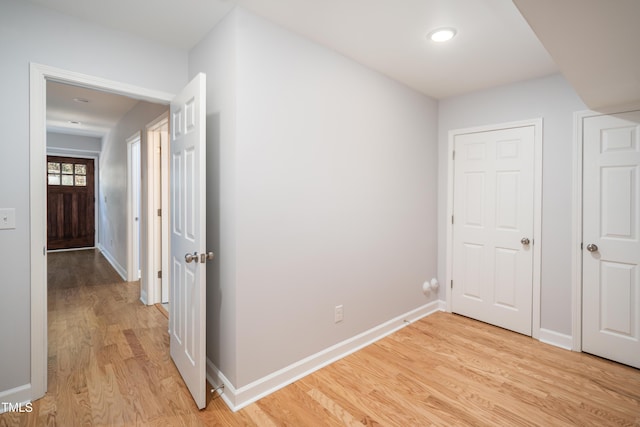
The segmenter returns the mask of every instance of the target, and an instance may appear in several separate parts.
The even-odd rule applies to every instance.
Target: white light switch
[[[0,211],[0,230],[5,229],[16,229],[15,222],[15,209],[11,208],[2,208]]]

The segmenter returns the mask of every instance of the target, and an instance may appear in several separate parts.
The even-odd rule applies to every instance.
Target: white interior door
[[[610,116],[598,116],[585,118],[583,124],[583,289],[582,350],[590,353],[640,368],[640,257],[640,111]]]
[[[129,209],[128,217],[129,225],[129,231],[128,242],[130,253],[127,263],[127,277],[128,281],[135,281],[141,279],[140,236],[141,200],[141,150],[140,133],[138,132],[127,139],[128,153],[128,187],[129,199],[128,203]]]
[[[534,196],[534,160],[535,126],[519,127],[456,135],[454,141],[455,158],[454,165],[453,248],[451,307],[454,312],[527,335],[532,335],[533,252]]]
[[[133,250],[134,258],[134,269],[137,279],[141,278],[140,259],[140,236],[141,200],[141,144],[139,140],[132,144],[132,166],[133,188],[132,201],[134,212],[133,224],[134,230],[134,246]]]
[[[199,255],[206,254],[206,189],[205,185],[206,135],[205,129],[206,107],[206,76],[201,73],[195,77],[171,103],[170,114],[171,154],[170,159],[171,239],[171,302],[169,311],[170,331],[170,354],[200,410],[206,406],[206,380],[205,375],[206,363],[206,267],[201,263],[207,260]]]

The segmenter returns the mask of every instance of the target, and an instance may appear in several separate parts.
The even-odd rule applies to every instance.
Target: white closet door
[[[473,318],[531,336],[532,330],[533,251],[534,197],[534,158],[535,126],[520,127],[457,135],[454,141],[455,158],[454,163],[454,203],[452,311]]]
[[[606,116],[585,117],[583,124],[583,299],[582,339],[583,351],[640,368],[640,257],[640,111]]]

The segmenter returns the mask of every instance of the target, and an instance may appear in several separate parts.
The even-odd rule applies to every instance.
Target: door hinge
[[[581,242],[580,249],[583,250],[583,242]]]
[[[454,224],[454,217],[452,214],[451,220],[451,224]]]
[[[453,280],[451,280],[450,283],[450,287],[452,290],[453,286]]]
[[[162,278],[162,271],[158,271],[157,274],[157,278],[160,279]]]
[[[161,216],[160,217],[162,216],[161,211],[161,209],[157,209],[157,216]]]
[[[452,159],[455,160],[455,150],[453,150],[452,155]]]

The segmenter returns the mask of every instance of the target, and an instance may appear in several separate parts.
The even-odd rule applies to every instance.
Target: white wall
[[[235,209],[235,235],[230,232],[231,241],[221,245],[218,258],[222,264],[228,256],[235,257],[235,279],[232,272],[220,284],[221,289],[235,287],[235,301],[222,297],[218,304],[235,306],[235,323],[207,325],[211,328],[234,328],[221,334],[235,335],[236,355],[235,372],[222,371],[238,388],[429,302],[421,291],[421,284],[436,274],[437,120],[436,102],[342,56],[269,23],[238,8],[225,24],[235,27],[235,81],[228,75],[210,80],[209,97],[216,96],[214,86],[225,80],[235,85],[235,101],[227,105],[235,116],[235,138],[225,139],[225,113],[221,112],[220,168],[219,178],[235,184],[235,194],[220,194],[220,204],[231,213]],[[223,50],[233,45],[233,28],[214,34],[190,54],[190,75],[202,70],[212,77]],[[334,305],[344,304],[344,323],[334,324]],[[222,352],[232,354],[231,342],[220,342]],[[208,185],[217,185],[216,179],[208,178]]]
[[[236,283],[235,279],[236,227],[235,223],[236,207],[235,199],[236,187],[236,144],[235,140],[236,126],[236,38],[237,24],[236,13],[232,12],[221,22],[189,53],[189,72],[192,77],[202,70],[207,74],[207,223],[207,250],[215,252],[217,258],[207,264],[207,357],[232,383],[236,384]]]
[[[149,103],[141,101],[136,104],[117,124],[104,139],[100,161],[100,198],[98,202],[99,210],[100,247],[107,253],[108,258],[116,263],[115,267],[121,272],[127,270],[127,174],[127,139],[137,132],[141,130],[141,151],[145,153],[147,135],[144,131],[147,124],[168,110],[168,106]],[[146,227],[144,214],[141,225],[141,241],[146,241]],[[143,160],[142,171],[146,175],[146,156],[142,156]],[[145,259],[146,248],[142,246],[141,255],[141,260]],[[146,197],[143,193],[140,199],[146,202]]]
[[[47,149],[55,150],[60,153],[64,152],[73,155],[73,153],[83,152],[98,153],[101,151],[102,141],[102,137],[93,137],[89,136],[65,134],[56,132],[47,132],[47,142],[46,140]]]
[[[438,237],[438,277],[441,282],[445,279],[446,267],[446,213],[448,165],[447,161],[448,131],[455,129],[536,118],[543,118],[543,174],[541,282],[541,328],[571,336],[571,227],[573,112],[587,108],[562,76],[556,75],[549,77],[527,81],[442,100],[439,105]],[[445,290],[441,287],[441,294],[443,299]]]
[[[16,208],[16,230],[0,231],[0,324],[12,326],[0,328],[0,393],[30,384],[30,302],[29,169],[29,63],[33,62],[102,77],[165,92],[175,92],[187,82],[187,52],[165,47],[131,36],[77,20],[22,1],[0,0],[0,89],[4,102],[0,103],[0,125],[3,130],[3,137],[0,141],[0,182],[13,184],[0,186],[0,208]],[[33,215],[45,215],[43,211]]]

